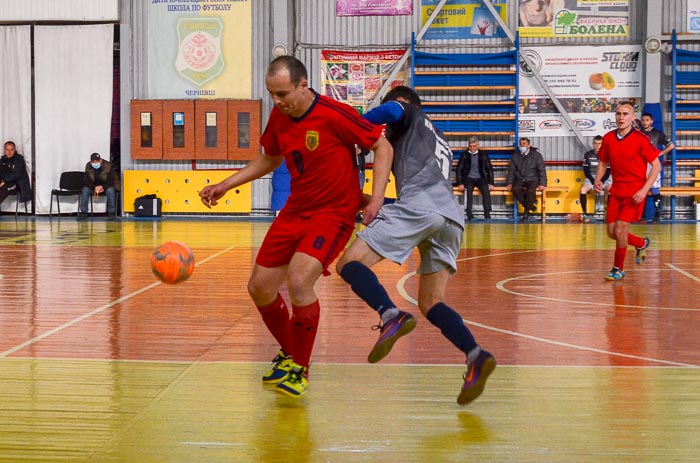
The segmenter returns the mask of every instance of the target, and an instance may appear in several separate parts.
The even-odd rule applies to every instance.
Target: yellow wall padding
[[[365,172],[365,181],[363,191],[363,193],[372,195],[373,174],[373,170],[367,169]],[[393,174],[390,174],[389,182],[386,189],[385,197],[394,199],[397,198],[395,178],[394,178]]]
[[[250,183],[231,190],[220,200],[218,205],[209,210],[201,201],[198,193],[205,186],[218,183],[234,173],[234,170],[171,171],[163,170],[132,170],[123,172],[124,182],[122,194],[124,198],[124,212],[134,212],[134,200],[142,195],[154,194],[162,200],[162,213],[209,213],[213,214],[230,213],[250,213],[252,208],[252,189]]]

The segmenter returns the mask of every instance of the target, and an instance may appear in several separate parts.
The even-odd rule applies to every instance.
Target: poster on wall
[[[481,0],[448,0],[439,12],[423,37],[426,40],[453,39],[498,38],[506,37],[505,33],[498,24],[489,10]],[[422,24],[425,24],[441,0],[421,0],[421,8]],[[507,23],[507,13],[506,0],[492,0],[493,6],[505,23]]]
[[[555,38],[578,37],[592,38],[599,37],[629,37],[629,0],[519,0],[518,4],[519,32],[521,38]]]
[[[328,50],[321,50],[321,82],[320,93],[340,101],[346,102],[357,109],[362,114],[366,110],[398,63],[404,54],[406,50],[397,50],[366,52],[355,52]],[[397,73],[389,88],[401,85],[405,85],[407,81],[407,66],[404,64],[404,68]]]
[[[690,33],[700,33],[700,0],[687,0],[687,31]]]
[[[148,45],[148,98],[155,99],[239,98],[248,99],[252,97],[252,0],[211,0],[207,2],[184,2],[176,0],[154,0],[149,2]]]
[[[412,15],[413,11],[413,0],[336,0],[336,16],[387,16]]]
[[[638,113],[642,105],[642,48],[636,44],[610,47],[577,46],[575,56],[571,51],[571,47],[550,47],[526,48],[522,50],[558,99],[583,136],[602,135],[616,127],[614,113],[616,105],[621,101],[632,101]],[[553,103],[534,76],[531,68],[521,60],[519,74],[519,132],[521,136],[570,136],[574,135]]]

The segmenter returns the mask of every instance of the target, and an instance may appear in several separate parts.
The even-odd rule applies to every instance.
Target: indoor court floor
[[[603,279],[612,265],[613,242],[605,236],[604,224],[474,222],[467,224],[457,273],[449,282],[447,300],[463,317],[481,345],[495,355],[499,363],[480,399],[464,407],[456,403],[465,367],[463,357],[420,313],[415,305],[417,253],[402,266],[382,261],[375,268],[393,299],[418,317],[418,326],[378,365],[365,362],[379,332],[370,329],[379,319],[334,272],[316,285],[323,311],[312,362],[309,392],[300,399],[286,398],[260,382],[278,348],[246,293],[246,283],[270,219],[165,219],[77,222],[74,217],[46,218],[3,216],[0,222],[0,462],[700,462],[700,223],[634,224],[631,230],[652,240],[646,263],[635,266],[633,249],[627,255],[625,280],[613,283]],[[166,240],[181,240],[193,249],[197,264],[191,279],[179,285],[163,285],[150,273],[150,251]]]

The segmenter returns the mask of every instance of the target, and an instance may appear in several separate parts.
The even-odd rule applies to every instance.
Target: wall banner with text
[[[428,40],[451,39],[465,39],[506,37],[505,33],[500,27],[490,12],[481,0],[448,0],[422,38]],[[425,24],[434,11],[440,0],[421,0],[421,8],[422,24]],[[507,23],[507,9],[505,0],[492,0],[492,4],[505,23]]]
[[[687,0],[687,31],[690,33],[700,33],[700,0]]]
[[[252,0],[213,0],[197,2],[186,2],[175,0],[149,0],[148,49],[148,99],[240,98],[249,100],[252,96]]]
[[[412,15],[413,11],[413,4],[412,0],[336,0],[336,16],[387,16]]]
[[[539,0],[520,0],[518,9],[519,27],[520,38],[550,38],[583,37],[587,38],[602,37],[629,37],[629,0],[552,0],[548,2]]]
[[[328,50],[322,50],[321,55],[321,86],[319,92],[336,100],[345,102],[356,108],[360,113],[364,113],[404,54],[406,50],[399,50],[364,52],[355,52]],[[403,69],[395,76],[390,88],[401,85],[406,85],[407,79],[407,68],[405,64]]]
[[[586,136],[602,135],[616,127],[614,113],[617,103],[624,101],[634,102],[636,112],[641,108],[642,90],[642,47],[635,44],[609,47],[577,46],[576,53],[572,55],[571,47],[551,47],[525,48],[521,51],[528,57],[560,102],[581,133]],[[574,136],[555,106],[534,77],[531,69],[521,60],[519,74],[519,132],[521,136]]]

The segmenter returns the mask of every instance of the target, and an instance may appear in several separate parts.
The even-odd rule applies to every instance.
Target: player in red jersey
[[[290,56],[276,58],[268,67],[265,83],[274,105],[261,140],[265,153],[248,163],[244,168],[217,184],[203,188],[199,194],[206,207],[212,207],[231,189],[270,173],[285,161],[291,176],[291,193],[285,206],[272,224],[261,246],[248,285],[248,290],[267,327],[280,345],[280,351],[273,361],[272,369],[262,377],[265,383],[275,384],[278,391],[294,397],[302,396],[308,387],[308,370],[319,319],[320,307],[314,288],[315,282],[344,248],[354,231],[355,219],[361,200],[355,154],[355,145],[375,151],[375,163],[385,164],[388,173],[393,150],[382,134],[382,127],[367,122],[350,106],[320,95],[308,86],[307,70],[299,60]],[[378,181],[373,190],[374,194],[364,209],[365,221],[373,220],[382,205],[385,182]],[[291,318],[286,304],[278,290],[286,282],[292,305]]]
[[[644,208],[646,196],[661,168],[658,158],[659,152],[646,135],[632,126],[635,116],[633,104],[623,101],[617,106],[615,115],[618,128],[605,135],[598,155],[600,159],[596,175],[595,188],[598,193],[604,188],[601,180],[609,163],[613,182],[610,192],[606,220],[608,236],[616,241],[616,247],[613,268],[606,277],[607,280],[614,281],[624,278],[624,262],[629,244],[636,248],[636,263],[642,263],[645,259],[646,250],[650,243],[649,239],[629,233],[629,224],[640,219]],[[647,163],[651,164],[651,170],[647,174]]]

